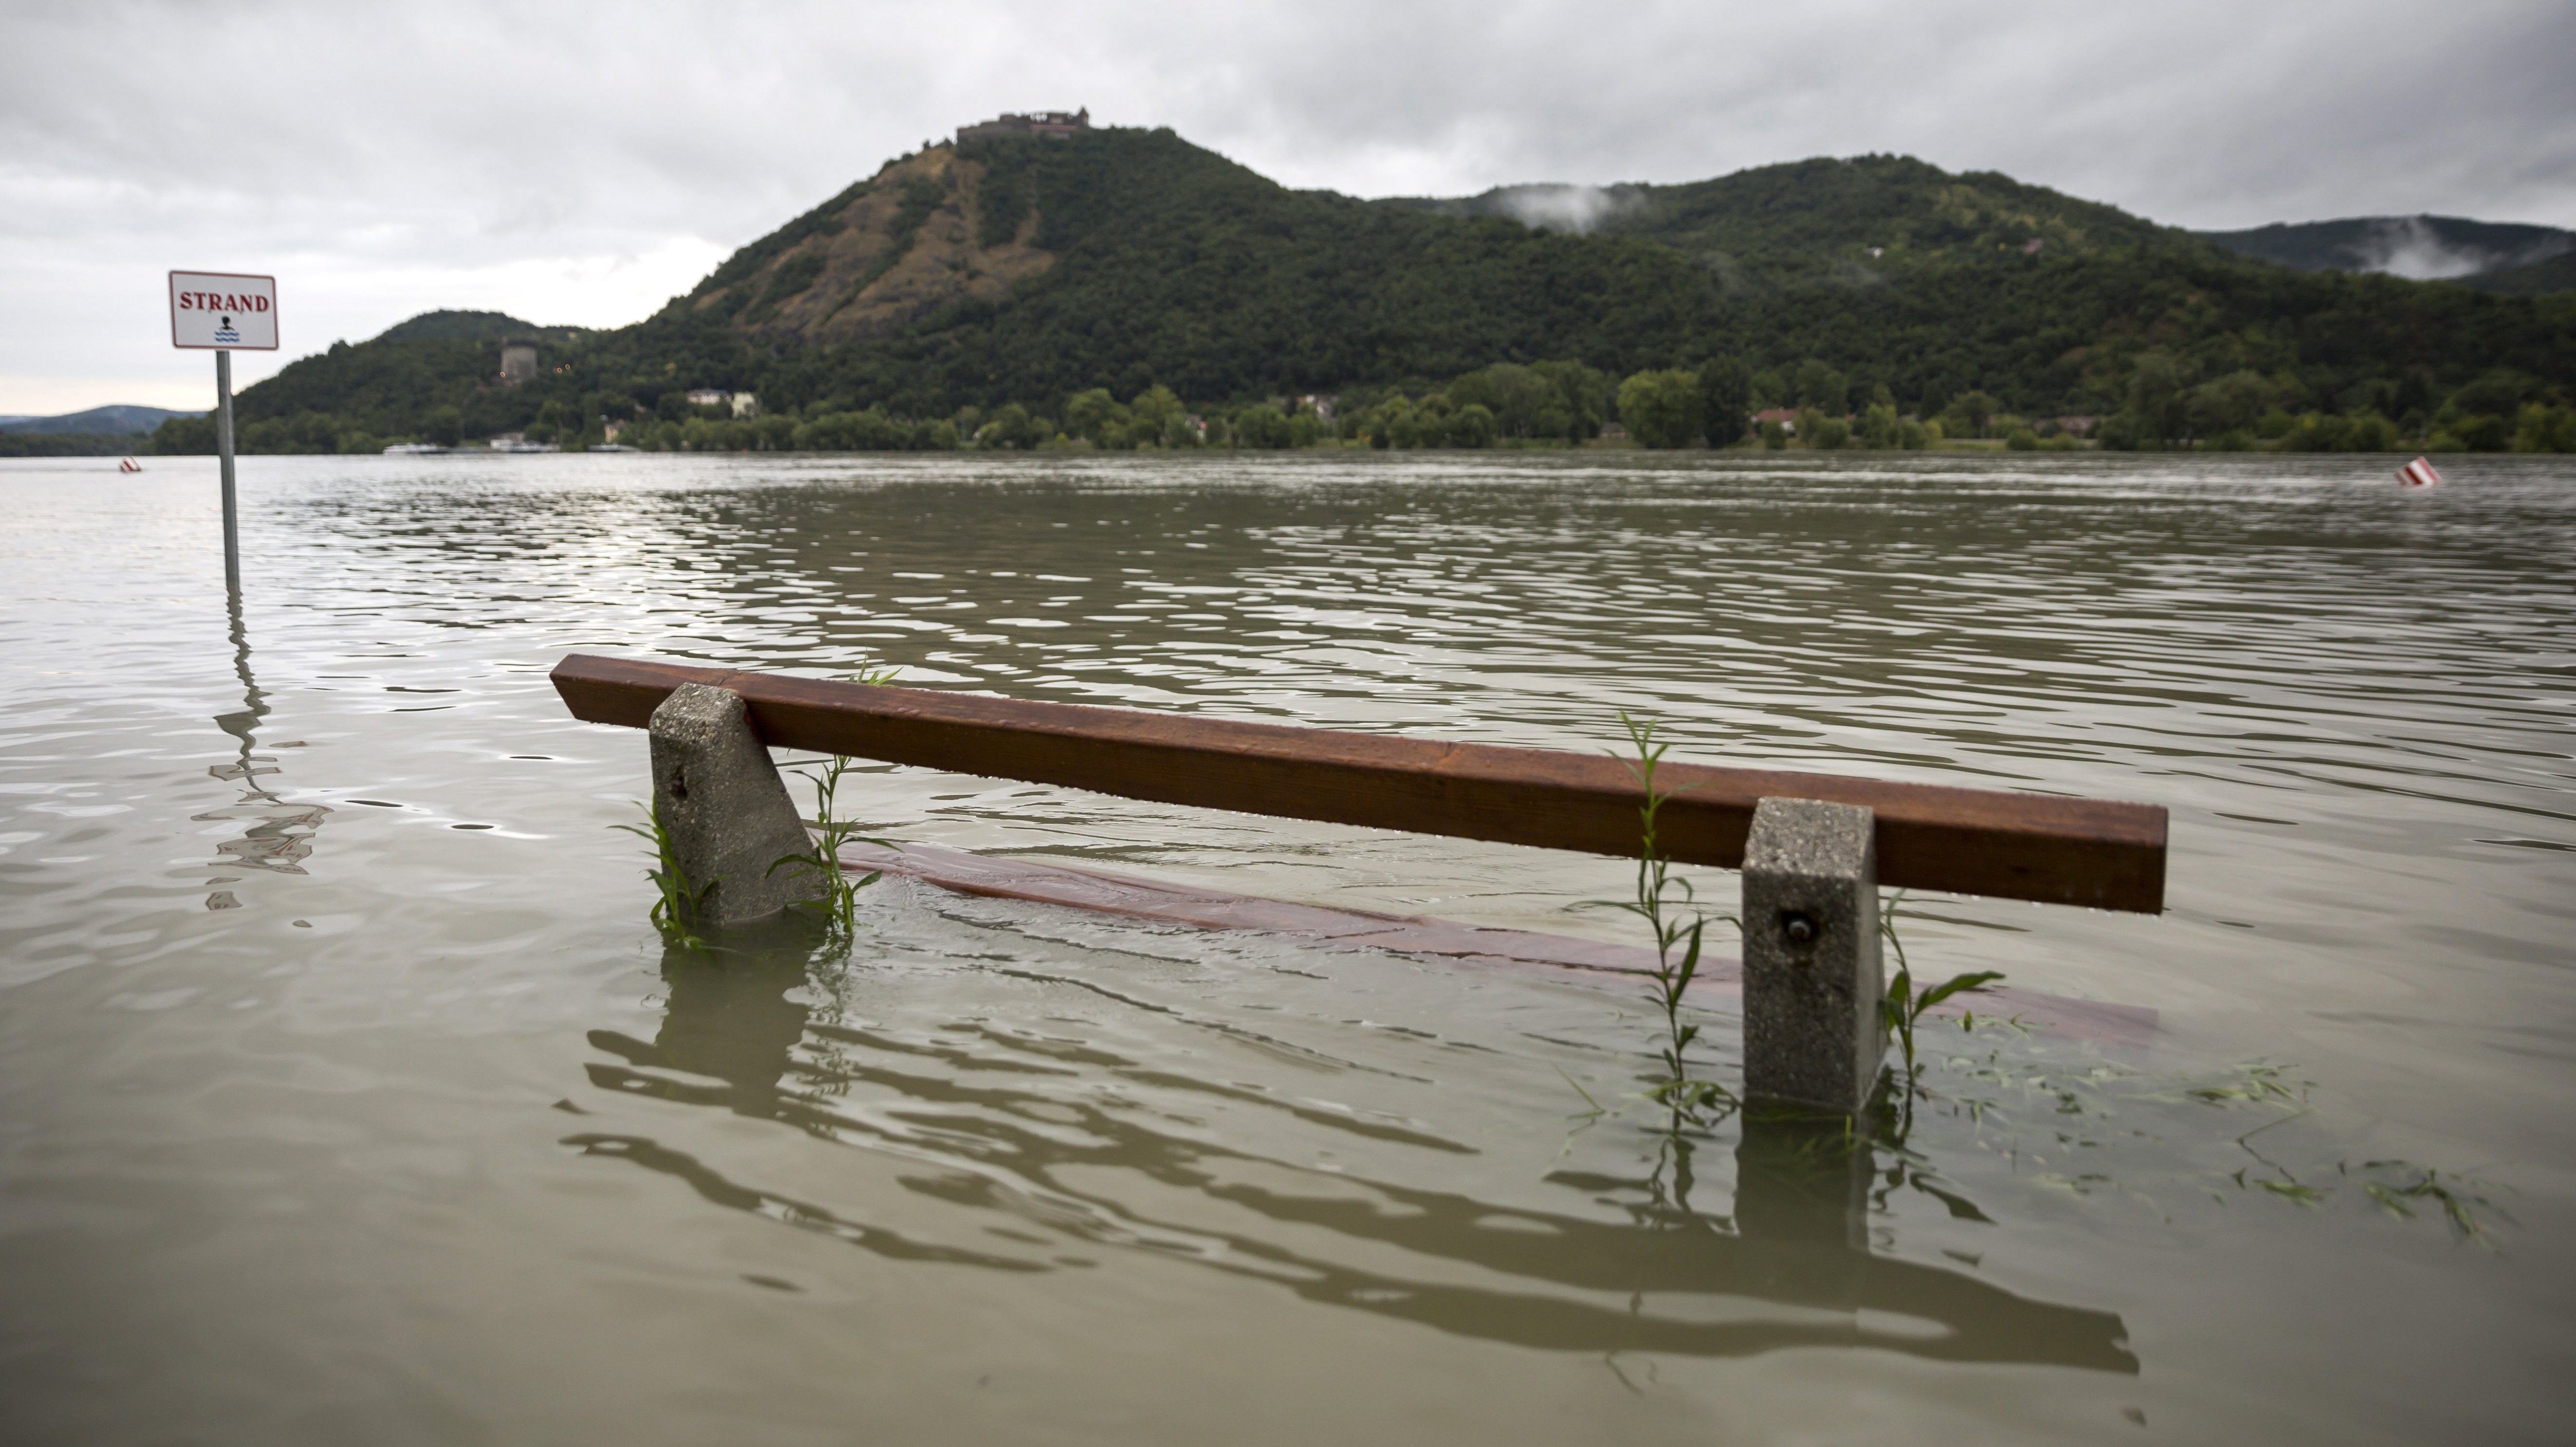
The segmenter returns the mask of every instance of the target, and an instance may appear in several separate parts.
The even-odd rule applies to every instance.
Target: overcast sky
[[[532,321],[607,326],[636,321],[741,245],[924,141],[1001,110],[1088,106],[1099,124],[1166,126],[1288,184],[1364,195],[1462,194],[1513,181],[1683,181],[1810,155],[1904,152],[1952,169],[1992,169],[2192,228],[2417,211],[2576,226],[2576,5],[2564,0],[2392,0],[2074,5],[2003,0],[1861,0],[1801,4],[1388,0],[1232,5],[1015,0],[630,3],[142,3],[0,0],[0,263],[7,277],[0,413],[51,413],[111,402],[206,406],[212,364],[169,347],[163,273],[172,267],[276,273],[284,350],[238,358],[241,383],[339,338],[358,340],[434,306],[502,310]]]

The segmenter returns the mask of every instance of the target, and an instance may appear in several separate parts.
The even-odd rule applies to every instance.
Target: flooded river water
[[[227,616],[210,459],[0,463],[0,1440],[79,1443],[1660,1442],[2562,1440],[2576,1353],[2576,806],[2576,472],[2560,461],[2459,459],[2442,490],[2401,495],[2380,459],[1409,457],[245,459],[242,615]],[[2146,800],[2173,810],[2169,908],[2160,918],[1916,897],[1899,919],[1917,973],[2002,970],[2015,988],[2155,1009],[2151,1038],[2108,1042],[2001,1022],[1925,1027],[1919,1100],[1844,1174],[1774,1176],[1733,1119],[1682,1130],[1638,1101],[1660,1040],[1636,985],[1616,978],[1203,934],[888,881],[868,890],[852,949],[665,953],[631,822],[649,785],[641,734],[572,722],[544,676],[573,650],[838,674],[883,663],[918,686],[1539,746],[1608,749],[1623,709],[1660,719],[1678,758]],[[872,834],[1346,907],[1627,940],[1620,861],[1137,804],[1039,787],[871,766],[848,786]],[[1712,994],[1698,1063],[1731,1083],[1738,1023]]]

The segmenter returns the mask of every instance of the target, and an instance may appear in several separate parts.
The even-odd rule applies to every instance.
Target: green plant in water
[[[645,815],[645,824],[622,824],[611,827],[638,835],[652,845],[655,867],[647,870],[647,877],[657,888],[657,899],[647,917],[667,943],[692,950],[708,950],[708,942],[695,932],[707,894],[715,887],[713,882],[697,887],[688,877],[677,856],[675,844],[656,807],[637,801],[637,807]]]
[[[2234,1078],[2187,1088],[2181,1092],[2183,1097],[2203,1104],[2222,1105],[2230,1102],[2298,1104],[2306,1099],[2306,1082],[2292,1082],[2280,1066],[2260,1060],[2238,1065]]]
[[[2493,1240],[2480,1212],[2511,1222],[2511,1218],[2481,1193],[2484,1183],[2454,1175],[2447,1177],[2440,1171],[2401,1160],[2366,1161],[2361,1170],[2389,1176],[2395,1180],[2364,1180],[2363,1192],[2395,1217],[2413,1219],[2416,1205],[2435,1205],[2457,1239],[2492,1247]]]
[[[1642,788],[1640,851],[1634,898],[1617,906],[1645,920],[1658,952],[1650,997],[1663,1016],[1667,1031],[1660,1055],[1664,1077],[1647,1095],[1678,1113],[1735,1106],[1735,1098],[1716,1082],[1691,1079],[1685,1056],[1701,1027],[1681,1019],[1684,994],[1699,970],[1707,918],[1696,906],[1694,888],[1687,879],[1675,877],[1659,847],[1658,812],[1671,793],[1657,788],[1656,773],[1669,745],[1655,740],[1657,722],[1637,719],[1622,709],[1618,716],[1636,754],[1628,766]]]
[[[797,772],[815,784],[816,812],[812,825],[812,847],[806,852],[785,856],[773,863],[768,873],[791,867],[801,877],[818,879],[824,896],[797,906],[822,918],[832,940],[845,948],[856,930],[857,893],[883,876],[879,870],[854,879],[841,865],[839,855],[843,845],[854,840],[892,847],[887,841],[860,835],[857,821],[840,817],[836,803],[837,789],[853,763],[848,757],[834,756],[816,773]]]
[[[1917,1072],[1915,1029],[1920,1019],[1930,1008],[1958,995],[1982,992],[1987,985],[2005,978],[2000,971],[1965,972],[1939,984],[1921,988],[1915,984],[1896,923],[1905,896],[1902,890],[1890,898],[1880,916],[1879,931],[1896,956],[1898,967],[1880,1003],[1883,1019],[1899,1045],[1909,1089],[1914,1088]]]
[[[810,825],[812,847],[806,852],[787,855],[771,864],[769,874],[784,868],[796,869],[798,876],[819,879],[824,897],[798,906],[823,918],[831,941],[846,949],[855,932],[857,893],[883,876],[878,870],[855,879],[840,865],[840,849],[853,840],[894,848],[888,841],[860,835],[856,821],[841,817],[836,806],[837,789],[854,762],[846,756],[834,756],[823,763],[820,773],[796,772],[816,785],[816,813]],[[897,669],[882,668],[846,675],[846,681],[882,686],[896,678]]]
[[[2337,1175],[2349,1178],[2359,1173],[2362,1193],[2393,1217],[2413,1220],[2419,1207],[2435,1210],[2457,1240],[2492,1249],[2495,1244],[2487,1218],[2513,1220],[2483,1192],[2495,1188],[2469,1174],[2449,1173],[2401,1159],[2369,1160],[2357,1168],[2338,1160]],[[2307,1208],[2322,1205],[2334,1190],[2300,1181],[2286,1166],[2252,1145],[2255,1137],[2309,1115],[2304,1092],[2287,1089],[2277,1067],[2257,1063],[2240,1069],[2245,1085],[2187,1090],[2186,1098],[2210,1105],[2297,1103],[2301,1108],[2238,1136],[2235,1143],[2272,1175],[2251,1175],[2252,1167],[2239,1168],[2230,1178],[2241,1189],[2257,1189]]]

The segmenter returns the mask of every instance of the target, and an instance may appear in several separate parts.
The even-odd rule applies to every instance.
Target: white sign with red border
[[[173,347],[188,349],[243,350],[278,350],[276,287],[274,276],[173,271],[168,273]]]

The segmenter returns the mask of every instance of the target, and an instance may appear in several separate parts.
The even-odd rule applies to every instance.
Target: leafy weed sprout
[[[1694,889],[1689,880],[1673,876],[1658,841],[1658,812],[1672,792],[1658,789],[1654,778],[1669,745],[1655,740],[1656,721],[1638,719],[1622,709],[1618,716],[1636,754],[1628,765],[1646,796],[1640,811],[1640,850],[1634,898],[1617,906],[1644,919],[1654,939],[1658,956],[1649,997],[1664,1016],[1666,1031],[1660,1055],[1664,1078],[1646,1095],[1682,1115],[1706,1109],[1734,1109],[1735,1097],[1716,1082],[1691,1079],[1684,1054],[1701,1030],[1697,1023],[1684,1023],[1681,1013],[1685,993],[1699,969],[1707,918],[1696,906]]]
[[[893,848],[888,842],[859,834],[857,821],[840,817],[836,804],[837,789],[853,763],[847,756],[834,756],[816,773],[797,772],[815,784],[816,805],[811,848],[806,852],[787,855],[771,864],[771,875],[786,867],[796,870],[798,877],[819,879],[824,897],[797,906],[822,918],[831,941],[845,949],[855,934],[858,892],[882,878],[882,871],[873,871],[855,879],[839,864],[840,847],[854,839]]]
[[[668,944],[700,952],[712,947],[696,931],[704,902],[715,883],[697,886],[689,879],[677,856],[674,842],[656,807],[637,801],[646,823],[611,826],[637,835],[651,843],[656,867],[647,870],[646,876],[657,888],[657,898],[647,917]]]
[[[1915,1028],[1925,1011],[1957,995],[1982,992],[1986,986],[2006,978],[2000,971],[1970,971],[1928,988],[1916,987],[1896,922],[1906,894],[1901,889],[1889,899],[1879,919],[1879,931],[1896,956],[1897,969],[1881,1001],[1882,1018],[1898,1043],[1909,1089],[1914,1088],[1917,1075]]]
[[[824,898],[798,906],[824,920],[828,942],[846,950],[855,934],[858,892],[881,879],[883,871],[873,871],[855,879],[840,865],[840,848],[853,840],[894,848],[888,841],[859,834],[857,821],[841,817],[836,806],[837,789],[853,765],[850,757],[836,755],[823,762],[819,773],[797,772],[816,786],[816,813],[810,824],[812,847],[806,852],[787,855],[772,863],[769,874],[784,868],[796,869],[798,876],[819,879]],[[897,669],[881,668],[848,675],[846,680],[869,685],[889,684],[896,676]]]

